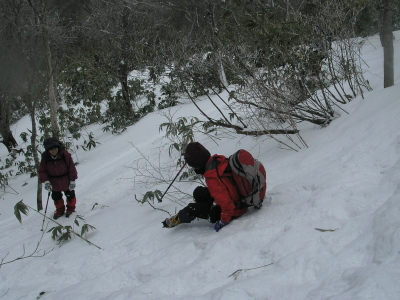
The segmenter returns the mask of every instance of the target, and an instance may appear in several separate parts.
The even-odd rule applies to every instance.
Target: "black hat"
[[[57,138],[53,137],[46,139],[43,143],[45,150],[47,151],[52,148],[56,146],[60,148],[61,147],[61,143],[59,142]]]
[[[187,145],[184,155],[186,161],[190,167],[197,169],[204,167],[206,164],[211,155],[210,153],[204,146],[197,142],[192,142]]]

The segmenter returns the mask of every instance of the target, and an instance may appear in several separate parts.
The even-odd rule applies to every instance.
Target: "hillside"
[[[275,141],[264,137],[259,138],[222,136],[213,140],[201,134],[196,138],[213,153],[229,155],[237,148],[249,149],[265,166],[268,176],[267,198],[262,210],[252,210],[216,233],[207,221],[199,220],[170,229],[162,228],[161,221],[182,207],[178,203],[167,200],[152,206],[138,203],[135,198],[141,199],[146,191],[156,189],[165,190],[167,186],[145,176],[139,176],[139,172],[172,179],[178,170],[174,165],[175,159],[168,156],[169,142],[159,130],[159,124],[165,121],[165,117],[157,112],[148,115],[120,135],[114,136],[94,125],[87,129],[93,132],[100,144],[88,153],[79,148],[73,158],[78,161],[77,200],[77,213],[97,229],[86,236],[89,240],[99,246],[101,250],[76,237],[58,246],[46,232],[39,246],[38,257],[25,258],[2,266],[0,270],[0,299],[114,300],[131,299],[258,299],[262,300],[359,299],[395,300],[400,298],[400,116],[400,56],[400,32],[396,32],[395,49],[395,86],[383,90],[383,51],[376,35],[365,42],[362,54],[366,62],[365,71],[373,90],[345,106],[345,111],[326,128],[304,126],[301,133],[309,146],[296,152],[281,149]],[[42,236],[42,217],[31,210],[20,225],[13,213],[13,207],[20,200],[36,208],[36,179],[23,175],[9,181],[10,188],[0,194],[0,257],[4,263],[33,252]],[[199,115],[193,104],[184,104],[165,112],[175,117]],[[171,190],[171,194],[178,188],[189,195],[198,183],[179,182]],[[12,128],[16,136],[30,127],[29,120],[26,116]],[[155,174],[148,162],[163,166],[161,174]],[[213,107],[205,100],[200,102],[201,107],[212,114]],[[73,225],[73,219],[61,218],[62,225]],[[48,216],[54,212],[53,204],[49,203]],[[1,160],[5,159],[6,151],[0,148]],[[55,225],[45,222],[47,230]]]

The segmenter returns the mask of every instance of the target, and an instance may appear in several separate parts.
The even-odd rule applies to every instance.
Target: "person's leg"
[[[193,196],[196,203],[193,206],[191,214],[199,218],[208,219],[212,224],[220,220],[221,209],[219,205],[213,205],[214,201],[207,187],[202,186],[198,186],[193,192]]]
[[[65,210],[65,208],[64,201],[62,197],[62,193],[58,191],[53,191],[52,194],[52,198],[54,201],[54,205],[55,203],[56,210],[54,214],[54,218],[56,219],[64,214]]]
[[[187,222],[188,223],[195,219],[195,218],[208,219],[211,207],[212,206],[207,203],[190,203],[187,207],[183,209],[178,213],[181,219],[181,221],[186,223],[184,220],[191,220]]]
[[[209,191],[207,187],[201,186],[199,186],[194,189],[193,194],[194,201],[197,203],[206,203],[210,205],[210,206],[213,204],[214,200],[211,196]]]
[[[75,191],[73,190],[68,190],[63,193],[66,195],[67,209],[66,216],[69,217],[74,211],[75,213],[76,204],[76,200]]]
[[[199,186],[193,191],[193,197],[195,202],[189,204],[175,215],[170,218],[165,219],[162,223],[163,223],[164,227],[171,228],[176,226],[182,223],[188,223],[192,222],[196,218],[209,219],[210,210],[213,204],[213,199],[211,196],[207,187]]]

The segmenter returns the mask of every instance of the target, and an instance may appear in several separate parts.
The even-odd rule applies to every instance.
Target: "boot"
[[[67,210],[65,214],[65,216],[68,218],[74,211],[75,213],[76,203],[76,198],[74,198],[70,200],[67,199]]]
[[[176,214],[176,215],[170,218],[166,218],[162,223],[164,228],[170,228],[175,227],[181,223],[181,221],[178,214]]]
[[[60,200],[54,200],[54,205],[55,203],[56,210],[53,216],[54,219],[58,219],[59,217],[63,216],[65,211],[65,207],[63,199],[58,199]]]
[[[54,219],[56,220],[57,219],[61,217],[61,215],[62,217],[64,213],[61,213],[56,210],[54,213],[53,218]]]
[[[65,217],[68,218],[69,218],[72,213],[75,212],[75,209],[68,206],[67,207],[67,211],[65,213]]]

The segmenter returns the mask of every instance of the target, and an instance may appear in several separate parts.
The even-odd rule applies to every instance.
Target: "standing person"
[[[65,214],[68,218],[75,210],[76,206],[75,185],[75,181],[78,177],[76,168],[74,162],[70,153],[66,150],[58,139],[54,137],[46,139],[43,144],[46,151],[42,153],[42,158],[39,167],[39,180],[44,184],[47,191],[52,193],[52,197],[56,208],[53,218],[57,219]],[[62,191],[66,197],[66,208],[62,196]]]
[[[202,175],[205,179],[208,190],[212,199],[220,208],[220,219],[215,223],[214,228],[217,232],[223,227],[229,224],[233,218],[237,218],[247,212],[247,205],[241,202],[240,195],[234,182],[230,168],[228,158],[222,155],[216,155],[211,156],[210,152],[202,145],[197,142],[192,142],[187,145],[184,155],[185,160],[190,167],[194,168],[195,172]],[[164,221],[168,224],[168,220],[172,220],[175,219],[181,222],[180,218],[183,214],[179,215],[179,212],[178,215]],[[170,228],[174,226],[166,226]]]

